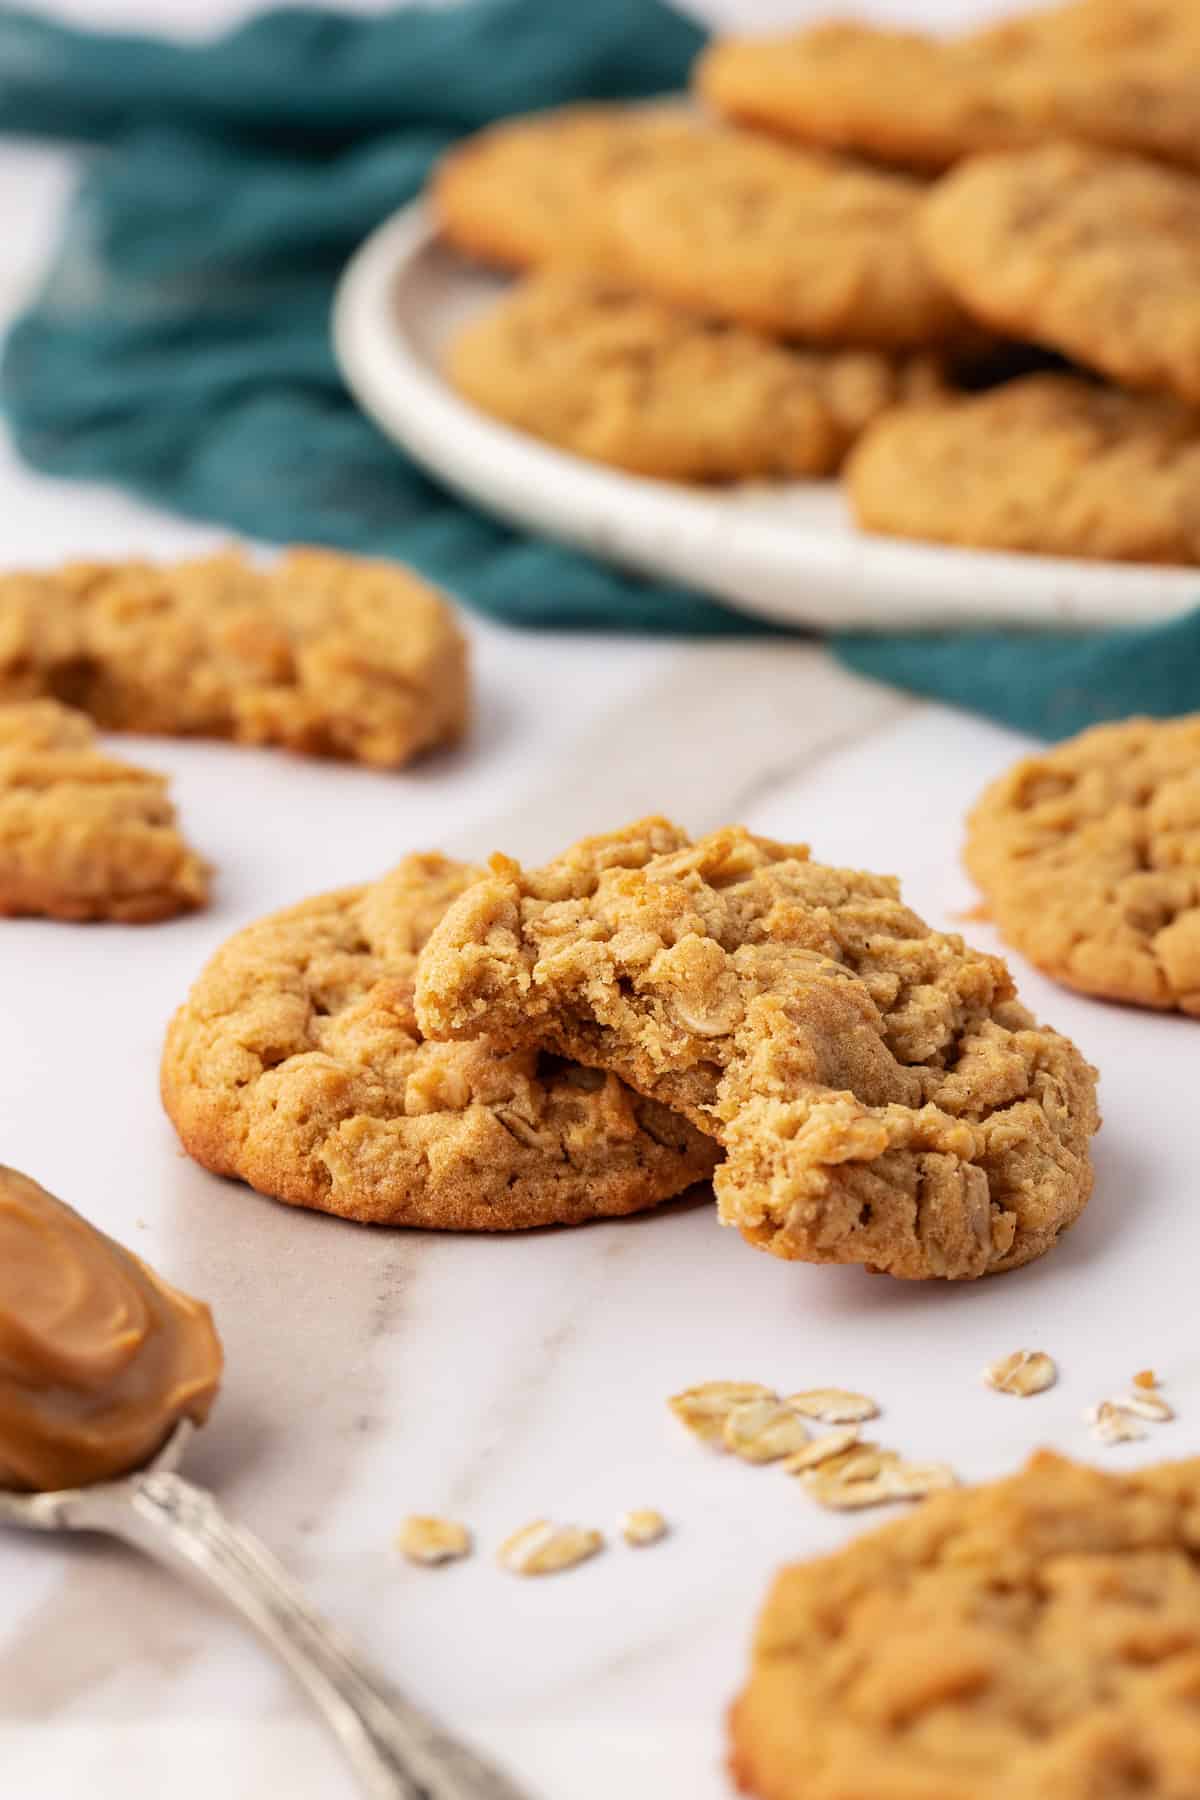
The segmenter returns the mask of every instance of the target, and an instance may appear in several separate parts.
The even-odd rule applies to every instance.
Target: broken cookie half
[[[1020,1266],[1045,1252],[1080,1214],[1093,1186],[1088,1143],[1098,1124],[1094,1071],[1070,1041],[1036,1022],[1017,999],[1006,964],[928,926],[901,902],[895,878],[815,864],[805,847],[776,843],[731,826],[694,842],[667,821],[651,817],[612,835],[585,840],[532,872],[502,856],[452,904],[421,953],[416,1002],[421,1028],[430,1039],[487,1036],[495,1046],[539,1046],[608,1071],[689,1119],[726,1148],[714,1179],[722,1218],[755,1244],[787,1259],[860,1264],[906,1278],[968,1279]]]
[[[204,906],[208,897],[210,868],[180,834],[164,776],[106,754],[88,717],[51,699],[0,706],[0,915],[38,915],[68,921],[155,922]]]

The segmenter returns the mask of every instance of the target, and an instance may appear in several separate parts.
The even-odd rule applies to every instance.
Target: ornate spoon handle
[[[164,1564],[217,1592],[278,1655],[309,1695],[340,1742],[364,1792],[372,1800],[528,1800],[528,1796],[402,1697],[365,1661],[339,1630],[322,1617],[269,1550],[225,1515],[211,1494],[169,1471],[157,1469],[123,1484],[72,1493],[68,1523],[74,1528],[100,1530],[119,1537]]]

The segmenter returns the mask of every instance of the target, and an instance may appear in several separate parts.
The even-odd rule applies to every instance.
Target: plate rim
[[[459,397],[408,341],[395,291],[441,238],[426,201],[418,197],[379,224],[352,255],[336,287],[330,321],[335,358],[354,399],[387,437],[463,498],[511,522],[649,577],[689,585],[744,613],[797,627],[885,632],[1000,627],[1076,629],[1168,622],[1200,606],[1200,568],[1088,561],[919,543],[848,530],[839,532],[739,506],[739,500],[763,485],[700,491],[590,463],[490,418]]]

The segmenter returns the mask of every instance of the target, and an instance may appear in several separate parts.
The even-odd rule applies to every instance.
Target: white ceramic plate
[[[704,490],[627,475],[586,462],[498,424],[460,399],[441,377],[440,352],[448,333],[496,294],[501,284],[464,262],[441,241],[423,205],[406,208],[373,233],[351,261],[340,284],[333,317],[335,346],[345,377],[362,406],[388,435],[452,489],[513,522],[649,575],[685,583],[749,612],[804,626],[890,629],[998,623],[1044,625],[1145,623],[1177,616],[1200,604],[1200,571],[955,550],[869,536],[851,525],[837,484],[827,482],[754,484]]]

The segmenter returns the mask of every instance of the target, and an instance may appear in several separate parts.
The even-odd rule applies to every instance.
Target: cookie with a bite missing
[[[382,880],[304,901],[241,930],[214,954],[169,1026],[161,1067],[163,1101],[186,1149],[201,1164],[284,1202],[366,1223],[477,1231],[505,1231],[634,1213],[708,1178],[717,1154],[710,1140],[689,1123],[607,1075],[531,1049],[497,1051],[485,1042],[449,1045],[423,1041],[412,1007],[417,953],[440,916],[481,872],[432,854],[410,856]]]

